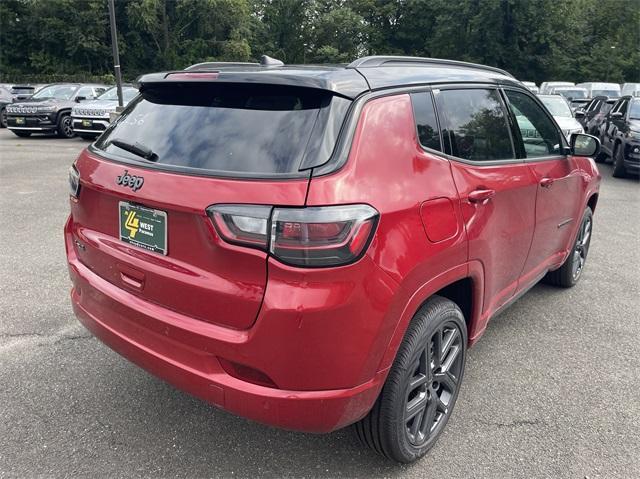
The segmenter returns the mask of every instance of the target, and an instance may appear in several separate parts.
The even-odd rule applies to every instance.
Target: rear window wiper
[[[137,142],[135,143],[129,143],[125,141],[118,139],[114,139],[108,142],[117,147],[150,161],[154,162],[158,160],[158,155],[149,148]]]

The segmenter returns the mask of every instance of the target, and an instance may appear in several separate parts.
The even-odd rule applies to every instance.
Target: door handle
[[[468,200],[472,203],[480,203],[484,204],[495,195],[495,190],[487,189],[478,189],[469,193]]]
[[[540,186],[544,188],[547,188],[551,186],[555,181],[555,179],[546,177],[540,181]]]

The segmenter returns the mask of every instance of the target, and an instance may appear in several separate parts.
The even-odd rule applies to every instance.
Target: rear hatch
[[[318,136],[324,138],[329,115],[324,114],[336,103],[331,93],[313,89],[202,83],[185,84],[177,81],[147,88],[94,145],[80,155],[76,163],[81,185],[77,201],[72,201],[74,244],[79,261],[102,278],[149,301],[201,320],[238,329],[247,329],[255,321],[265,290],[267,279],[267,252],[231,244],[221,239],[206,212],[209,206],[218,204],[242,204],[304,206],[309,178],[309,171],[299,171],[311,148],[317,153]]]

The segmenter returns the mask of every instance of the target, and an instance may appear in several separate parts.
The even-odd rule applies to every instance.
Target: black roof
[[[489,83],[520,84],[508,72],[493,67],[450,60],[414,57],[382,56],[372,56],[359,59],[347,65],[284,65],[245,63],[226,64],[213,62],[193,65],[185,70],[142,75],[138,80],[142,92],[147,85],[172,82],[209,82],[247,83],[296,86],[327,90],[348,98],[354,98],[366,91],[405,86],[456,82],[467,83]]]

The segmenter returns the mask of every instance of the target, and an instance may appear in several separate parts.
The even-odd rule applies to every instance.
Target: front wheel
[[[57,124],[57,133],[59,137],[66,138],[71,138],[75,135],[72,124],[72,120],[69,114],[64,114],[59,116]]]
[[[466,356],[467,332],[463,313],[455,303],[442,297],[434,296],[421,307],[412,320],[379,397],[368,415],[354,425],[355,433],[361,442],[382,455],[402,463],[410,463],[425,455],[441,434],[451,414],[458,395],[463,376]]]
[[[0,127],[2,128],[6,128],[7,126],[7,117],[6,108],[2,108],[2,109],[0,112]]]
[[[624,164],[624,149],[622,145],[618,145],[613,155],[613,169],[612,176],[616,178],[622,178],[626,177],[626,170]]]
[[[565,287],[571,287],[578,283],[583,271],[590,245],[593,222],[593,214],[591,208],[587,207],[584,212],[575,242],[569,255],[561,267],[557,270],[549,272],[545,278],[545,282],[556,286]]]

